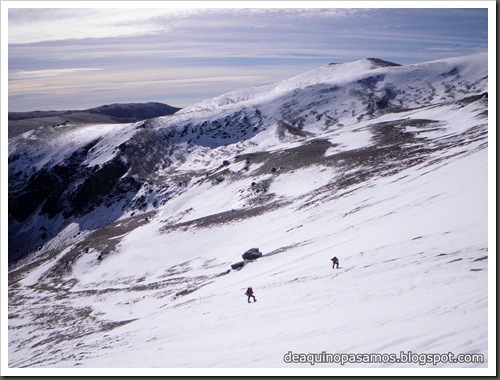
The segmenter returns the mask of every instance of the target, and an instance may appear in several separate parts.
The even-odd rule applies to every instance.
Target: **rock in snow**
[[[242,255],[242,258],[245,260],[251,260],[249,261],[255,260],[261,257],[262,257],[262,253],[260,252],[258,248],[251,248]]]

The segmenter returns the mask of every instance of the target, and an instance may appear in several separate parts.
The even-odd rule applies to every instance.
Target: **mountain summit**
[[[487,53],[404,66],[371,58],[348,63],[326,65],[280,82],[234,91],[194,105],[167,116],[113,125],[65,125],[39,128],[9,139],[9,365],[13,367],[310,367],[311,363],[288,364],[284,359],[287,352],[370,353],[410,351],[479,354],[468,363],[440,363],[436,366],[486,366],[488,361],[487,290],[488,262],[487,221],[488,103]],[[244,292],[251,285],[259,302],[249,305]],[[391,362],[375,365],[420,366],[414,363]],[[251,250],[261,253],[250,260],[242,255]],[[338,269],[330,267],[333,255],[341,261]],[[338,362],[316,365],[342,368]]]

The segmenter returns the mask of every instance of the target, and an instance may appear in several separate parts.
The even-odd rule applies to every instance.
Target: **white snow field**
[[[407,66],[395,66],[373,60],[327,66],[280,83],[233,92],[201,103],[172,116],[151,120],[154,130],[180,130],[189,124],[189,136],[175,135],[179,146],[171,167],[160,169],[157,179],[182,174],[186,179],[168,198],[142,209],[124,208],[120,219],[96,231],[79,229],[77,219],[39,249],[9,268],[8,366],[15,374],[64,369],[66,374],[319,374],[491,374],[495,361],[491,311],[494,295],[488,287],[495,275],[495,257],[489,256],[488,203],[488,136],[487,99],[478,96],[487,92],[487,55],[479,55]],[[135,134],[139,123],[118,126],[115,142],[111,130],[89,127],[92,134],[103,133],[95,148],[89,152],[84,165],[101,165],[120,153],[117,147]],[[223,140],[206,133],[195,143],[195,126],[237,115],[244,109],[253,124],[262,121],[257,130]],[[378,102],[387,95],[394,108],[389,112],[373,111],[357,84],[367,80]],[[231,268],[249,248],[259,248],[264,255],[236,270]],[[54,163],[64,159],[65,152],[49,149],[36,159]],[[299,114],[304,125],[297,129],[282,126]],[[97,258],[101,251],[99,241],[113,247],[100,262]],[[257,302],[248,303],[244,291],[253,286]],[[310,144],[321,146],[319,158],[310,159]],[[281,120],[288,105],[296,109],[296,115]],[[340,269],[332,269],[331,257],[340,259]],[[339,113],[330,124],[323,115]],[[82,137],[82,147],[96,136]],[[288,153],[289,165],[277,159]],[[91,215],[108,212],[103,205]],[[75,135],[65,138],[75,146]],[[11,146],[21,146],[21,140],[14,140]]]

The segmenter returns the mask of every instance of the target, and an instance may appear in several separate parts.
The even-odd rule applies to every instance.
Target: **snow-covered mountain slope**
[[[134,124],[112,125],[44,127],[9,140],[9,261],[17,260],[40,246],[73,222],[83,225],[84,230],[98,228],[115,220],[125,211],[148,210],[183,190],[184,179],[210,173],[223,163],[242,153],[269,151],[302,144],[301,139],[310,139],[327,133],[340,139],[349,135],[348,128],[354,126],[363,134],[362,126],[378,117],[397,113],[388,119],[399,119],[402,111],[443,104],[483,94],[487,91],[487,54],[401,67],[374,58],[343,64],[332,64],[275,84],[237,91],[180,111],[176,115]],[[104,219],[101,211],[91,212],[104,204],[108,210]]]
[[[492,359],[488,357],[488,215],[487,192],[488,142],[487,54],[404,66],[373,59],[326,66],[278,83],[232,92],[164,117],[134,124],[84,126],[36,130],[9,141],[9,181],[10,207],[9,234],[12,264],[9,270],[9,365],[13,367],[201,367],[278,367],[283,368],[312,367],[309,363],[285,363],[286,353],[428,353],[481,354],[483,363],[441,363],[425,367],[487,367]],[[314,368],[422,367],[421,363],[316,364]],[[230,269],[247,249],[258,247],[264,256],[237,269]],[[249,305],[243,291],[251,285],[259,302]],[[332,269],[330,257],[339,257],[341,269]]]

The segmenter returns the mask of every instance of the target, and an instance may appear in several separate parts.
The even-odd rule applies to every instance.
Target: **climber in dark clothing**
[[[332,268],[333,268],[334,270],[336,265],[338,270],[339,265],[339,261],[337,257],[334,257],[331,259],[333,264]]]
[[[253,291],[252,287],[248,287],[245,294],[246,295],[248,296],[248,303],[252,302],[250,300],[251,296],[252,297],[255,303],[256,301],[254,294],[253,296]]]

